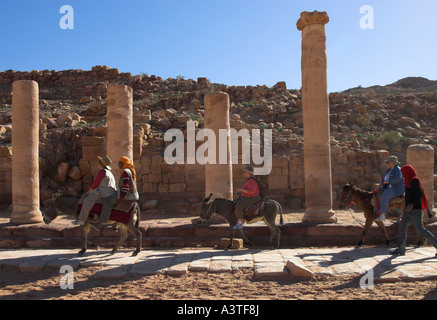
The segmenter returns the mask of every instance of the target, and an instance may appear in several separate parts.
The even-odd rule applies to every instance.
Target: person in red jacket
[[[243,227],[244,213],[244,209],[250,205],[258,203],[261,199],[259,187],[257,182],[254,177],[254,168],[250,165],[246,165],[243,171],[244,176],[247,180],[241,189],[237,189],[236,192],[240,194],[240,198],[241,199],[237,200],[236,207],[237,224],[234,227],[234,229],[242,229]]]
[[[406,247],[407,231],[410,224],[414,225],[418,233],[424,236],[428,241],[432,245],[437,249],[437,238],[427,229],[423,226],[423,210],[428,210],[428,202],[420,180],[417,176],[415,169],[411,165],[407,165],[401,168],[402,173],[405,180],[405,210],[399,228],[398,248],[392,252],[393,255],[405,255]]]

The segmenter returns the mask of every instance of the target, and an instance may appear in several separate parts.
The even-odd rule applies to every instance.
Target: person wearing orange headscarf
[[[108,222],[110,217],[111,211],[110,209],[114,208],[119,211],[125,212],[129,212],[134,202],[139,199],[139,195],[137,190],[136,177],[136,172],[133,164],[128,157],[125,156],[120,159],[118,164],[120,171],[118,194],[114,200],[112,208],[105,208],[108,210],[102,211],[97,224],[92,224],[93,227],[100,230],[102,229],[104,224]]]
[[[135,201],[139,199],[139,194],[138,196],[136,181],[136,172],[133,164],[128,157],[123,156],[119,161],[120,174],[119,185],[119,202],[126,200],[133,200]]]
[[[409,225],[412,223],[415,227],[418,233],[424,236],[428,241],[432,245],[437,249],[437,238],[428,230],[423,226],[423,210],[428,209],[428,202],[420,180],[417,176],[415,169],[411,165],[407,165],[401,168],[401,169],[405,182],[405,210],[399,228],[398,248],[391,253],[395,255],[405,255],[407,232]]]

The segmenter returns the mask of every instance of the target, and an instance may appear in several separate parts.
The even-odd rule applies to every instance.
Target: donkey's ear
[[[209,197],[204,200],[205,203],[209,202],[213,195],[214,194],[210,193]]]

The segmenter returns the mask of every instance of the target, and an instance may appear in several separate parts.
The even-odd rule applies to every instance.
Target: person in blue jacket
[[[391,199],[401,196],[405,192],[404,185],[404,179],[400,167],[399,168],[400,163],[396,156],[390,156],[385,162],[390,166],[386,171],[381,183],[381,189],[382,193],[380,206],[379,211],[379,216],[374,220],[379,221],[385,221],[388,208]]]

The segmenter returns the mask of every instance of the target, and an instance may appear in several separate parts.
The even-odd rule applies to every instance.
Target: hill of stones
[[[238,129],[273,129],[273,155],[274,159],[272,177],[261,177],[272,193],[280,194],[285,203],[297,209],[304,207],[303,156],[303,126],[301,92],[295,89],[289,89],[285,82],[279,82],[272,87],[266,85],[250,86],[233,86],[211,83],[207,78],[185,79],[181,76],[167,79],[152,75],[134,75],[104,66],[94,66],[92,70],[40,71],[23,72],[10,70],[0,73],[0,146],[4,147],[0,153],[0,157],[10,157],[11,127],[12,82],[16,80],[36,80],[40,89],[40,113],[41,123],[40,144],[41,198],[46,198],[61,188],[71,194],[81,194],[91,184],[91,177],[81,172],[80,161],[82,157],[82,137],[98,135],[105,130],[106,117],[107,87],[116,84],[124,84],[133,87],[135,135],[140,137],[140,148],[136,151],[140,160],[145,156],[162,155],[166,145],[163,138],[165,131],[171,128],[185,129],[188,120],[196,121],[198,127],[203,128],[204,106],[204,96],[211,91],[222,91],[229,94],[231,102],[231,127]],[[404,164],[408,145],[423,143],[437,147],[437,90],[434,82],[421,78],[407,78],[387,87],[357,88],[343,92],[330,94],[331,144],[334,201],[337,200],[343,183],[354,182],[364,189],[371,189],[374,184],[379,182],[385,166],[383,160],[390,154],[396,155]],[[0,183],[4,190],[10,186],[11,169],[6,160],[0,167]],[[157,182],[155,190],[142,189],[143,198],[158,197],[159,191],[165,191]],[[68,172],[60,177],[60,166],[68,162]],[[9,198],[6,190],[0,196],[0,201],[7,202]],[[286,176],[285,180],[276,177]]]

